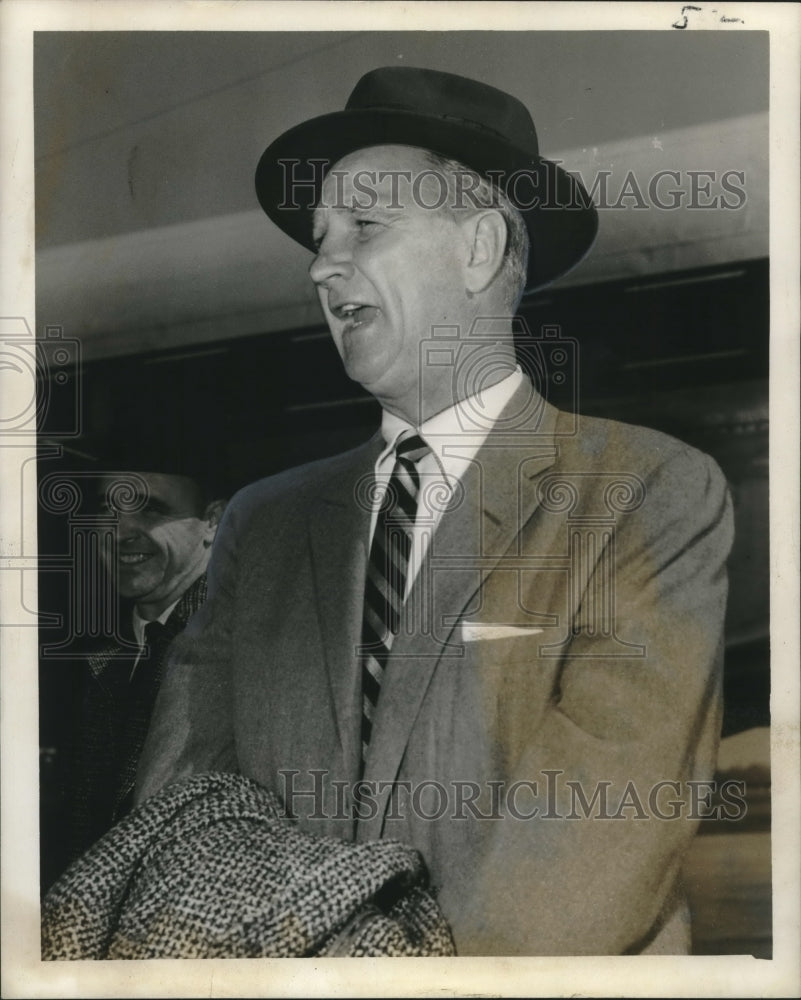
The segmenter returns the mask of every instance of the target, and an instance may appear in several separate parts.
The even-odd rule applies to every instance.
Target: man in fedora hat
[[[516,361],[513,316],[522,291],[556,279],[587,253],[597,229],[597,214],[581,184],[539,155],[534,124],[520,101],[485,84],[432,70],[393,67],[372,71],[359,81],[344,110],[305,122],[276,139],[263,154],[256,174],[257,197],[271,219],[314,254],[309,271],[345,370],[381,403],[381,432],[356,450],[257,482],[235,496],[221,525],[210,566],[210,599],[190,624],[163,686],[140,773],[140,800],[171,781],[205,770],[237,770],[277,793],[305,830],[363,841],[395,837],[420,850],[460,955],[674,953],[688,950],[688,919],[678,882],[682,859],[700,816],[698,789],[713,775],[720,718],[720,659],[731,515],[725,481],[711,459],[657,432],[559,412],[545,400]]]

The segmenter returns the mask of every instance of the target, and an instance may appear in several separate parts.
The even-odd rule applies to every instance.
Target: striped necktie
[[[394,638],[399,630],[421,478],[415,465],[431,451],[427,444],[416,434],[410,433],[398,441],[395,449],[396,461],[377,517],[366,577],[361,652],[362,701],[362,760],[364,764],[371,736],[373,719],[388,658]]]

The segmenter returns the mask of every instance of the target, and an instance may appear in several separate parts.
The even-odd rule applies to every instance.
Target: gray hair
[[[436,169],[441,172],[447,188],[448,199],[446,209],[452,211],[467,205],[477,210],[481,208],[493,208],[501,214],[506,224],[507,235],[503,261],[499,276],[509,308],[514,312],[519,304],[526,286],[530,242],[526,226],[521,214],[499,187],[459,161],[425,150],[425,158]]]

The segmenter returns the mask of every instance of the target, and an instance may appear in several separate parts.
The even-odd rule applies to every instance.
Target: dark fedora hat
[[[200,487],[206,501],[227,498],[232,494],[233,484],[222,430],[211,426],[211,421],[198,420],[181,423],[175,417],[162,423],[156,415],[133,423],[127,420],[117,421],[105,431],[84,439],[88,456],[87,468],[103,476],[122,476],[128,473],[153,473],[191,479]],[[158,416],[165,416],[162,408]]]
[[[375,145],[404,145],[423,148],[460,163],[495,182],[520,211],[526,223],[531,243],[527,288],[538,287],[556,279],[580,261],[592,245],[598,226],[597,211],[581,182],[553,162],[540,157],[536,132],[529,112],[519,100],[491,86],[453,74],[409,67],[384,67],[365,74],[353,89],[344,111],[319,116],[290,129],[270,144],[260,159],[256,173],[256,190],[262,208],[283,231],[308,249],[314,250],[311,217],[326,172],[341,158],[356,150]]]

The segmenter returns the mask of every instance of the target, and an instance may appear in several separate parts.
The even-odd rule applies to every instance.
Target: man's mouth
[[[119,553],[118,558],[120,563],[125,566],[132,566],[143,562],[151,558],[152,554],[139,552],[137,553]]]
[[[372,320],[378,311],[376,307],[366,304],[351,302],[346,302],[331,307],[331,312],[341,321],[346,324],[346,328],[351,329],[362,325]]]

